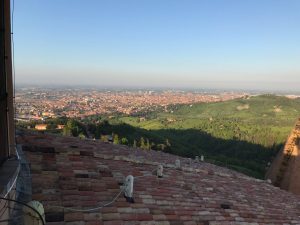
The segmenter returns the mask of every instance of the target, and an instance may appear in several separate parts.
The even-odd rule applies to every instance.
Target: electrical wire
[[[18,173],[15,178],[12,184],[5,195],[4,196],[5,199],[9,193],[10,193],[12,189],[15,185],[16,184],[19,172],[18,170]]]
[[[21,219],[21,217],[17,217],[13,219],[1,220],[0,219],[0,223],[6,223],[7,225],[7,223],[11,224],[8,222],[16,222],[16,219]]]
[[[0,220],[0,223],[6,223],[11,221],[15,221],[12,219],[7,219],[5,220]]]
[[[93,208],[87,209],[79,209],[67,207],[59,206],[50,206],[50,208],[58,208],[70,211],[81,212],[89,212],[98,210],[108,206],[114,203],[118,198],[124,190],[123,187],[120,192],[116,195],[115,196],[112,200],[112,201],[109,202],[101,206]]]
[[[38,214],[39,218],[41,221],[43,225],[45,225],[45,222],[42,216],[36,209],[29,205],[21,201],[11,199],[2,197],[0,197],[0,200],[3,200],[17,203],[18,204],[25,206],[29,208],[34,211],[34,212]]]
[[[1,219],[3,215],[8,207],[7,204],[7,202],[5,202],[5,203],[1,210],[0,209],[1,214],[0,217]]]
[[[11,221],[16,222],[16,220],[22,219],[22,216],[17,216],[19,217],[15,217],[12,219],[0,220],[0,224],[1,223],[7,222],[6,223]]]
[[[16,220],[20,220],[24,217],[22,216],[16,216],[18,217],[13,217],[13,219],[0,220],[0,223],[9,222],[11,221],[16,222]],[[16,210],[16,209],[9,207],[8,206],[9,209]],[[29,215],[31,214],[25,213],[23,213]],[[21,211],[23,210],[18,210]]]
[[[50,208],[57,208],[66,210],[70,211],[81,212],[89,212],[99,210],[110,205],[114,203],[123,192],[125,187],[124,186],[116,196],[109,202],[101,206],[93,208],[85,209],[79,209],[67,207],[59,206],[50,206]],[[158,169],[155,169],[151,171],[151,174],[149,174],[141,176],[134,177],[134,179],[136,179],[149,176],[153,176],[153,174],[152,173]]]
[[[115,195],[113,199],[109,202],[97,207],[88,209],[79,209],[67,207],[59,206],[50,206],[50,208],[57,208],[69,211],[80,212],[90,212],[94,211],[99,210],[110,205],[114,203],[124,191],[125,187],[124,187],[122,188],[121,188],[120,192]],[[20,201],[11,199],[4,197],[0,197],[1,200],[4,200],[14,202],[18,204],[20,204],[29,208],[38,214],[39,217],[42,222],[43,225],[45,225],[45,222],[42,216],[36,209],[25,203]],[[157,170],[155,168],[151,173],[146,175],[134,177],[136,179],[149,176],[153,176],[153,172]],[[8,222],[12,220],[0,220],[0,223],[4,222]],[[13,184],[10,189],[8,193],[9,193],[14,185],[14,184]],[[14,183],[16,182],[16,178],[14,182]]]

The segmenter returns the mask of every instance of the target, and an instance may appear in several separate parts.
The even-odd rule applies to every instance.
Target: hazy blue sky
[[[77,84],[108,86],[149,86],[158,87],[229,88],[272,89],[299,90],[300,82],[300,0],[129,0],[15,0],[15,15],[14,24],[16,75],[17,83],[48,84]]]

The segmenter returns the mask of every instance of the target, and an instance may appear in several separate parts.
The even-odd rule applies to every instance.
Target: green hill
[[[119,120],[133,126],[150,130],[161,129],[195,129],[204,131],[215,137],[226,139],[236,139],[248,141],[256,144],[260,144],[266,147],[273,145],[283,143],[288,135],[296,120],[300,115],[300,99],[290,99],[281,96],[267,95],[251,97],[245,99],[237,99],[224,102],[195,104],[191,105],[175,106],[170,106],[167,112],[158,112],[148,118],[139,123],[136,117],[121,117]]]
[[[212,103],[204,103],[189,105],[177,105],[169,106],[167,110],[148,113],[144,113],[141,121],[140,116],[120,116],[110,121],[113,127],[112,130],[121,135],[129,137],[129,143],[134,139],[138,140],[142,136],[154,142],[162,142],[167,138],[172,146],[168,151],[172,153],[190,157],[197,155],[203,154],[212,162],[235,169],[256,177],[263,178],[267,163],[271,161],[284,143],[300,113],[300,99],[290,99],[282,96],[266,95],[262,95],[222,102]],[[130,125],[132,130],[126,134],[120,128],[126,124]]]

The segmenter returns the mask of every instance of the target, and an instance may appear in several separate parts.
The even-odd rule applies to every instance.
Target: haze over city
[[[300,82],[299,69],[300,49],[299,40],[300,2],[296,0],[282,1],[239,1],[227,0],[201,1],[195,0],[181,1],[177,0],[163,1],[158,0],[142,1],[135,0],[91,1],[86,2],[77,0],[67,1],[39,1],[35,0],[21,1],[15,0],[14,24],[16,84],[59,85],[86,85],[118,87],[150,87],[195,88],[254,89],[278,91],[296,91]]]

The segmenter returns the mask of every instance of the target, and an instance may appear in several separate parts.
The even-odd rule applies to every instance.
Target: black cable
[[[18,220],[22,219],[22,216],[17,216],[19,217],[15,217],[12,219],[0,220],[0,223],[6,223],[12,221],[12,222],[16,222],[16,220]]]
[[[16,220],[18,220],[22,218],[20,215],[19,217],[15,217],[12,219],[0,220],[0,223],[6,223],[11,221],[16,222]]]
[[[14,202],[21,205],[25,206],[29,208],[38,214],[39,217],[42,222],[43,225],[45,225],[45,222],[42,216],[36,209],[29,205],[21,201],[11,199],[7,198],[0,197],[0,200],[2,200]]]
[[[7,202],[6,202],[0,211],[1,213],[0,217],[1,219],[4,213],[5,213],[6,209],[8,206],[7,207]],[[2,210],[3,210],[3,211],[2,212]]]

